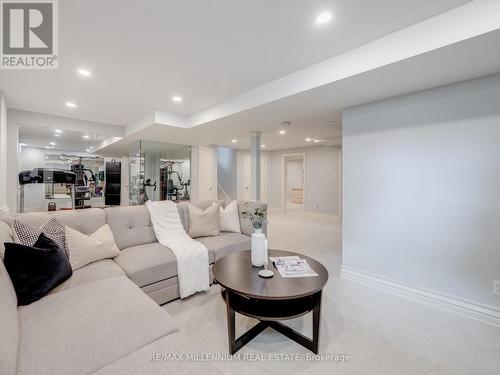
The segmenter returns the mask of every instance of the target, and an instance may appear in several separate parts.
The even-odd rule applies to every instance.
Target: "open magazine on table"
[[[271,257],[269,258],[281,275],[281,276],[285,278],[292,277],[308,277],[319,276],[309,265],[306,260],[301,258],[298,256],[285,256],[283,257]]]

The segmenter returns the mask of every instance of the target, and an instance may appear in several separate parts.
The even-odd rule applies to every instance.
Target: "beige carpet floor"
[[[269,238],[270,247],[297,251],[319,259],[330,271],[330,279],[324,291],[323,298],[320,352],[328,354],[347,354],[351,357],[349,362],[320,361],[286,360],[276,361],[268,353],[306,355],[309,351],[271,329],[267,329],[239,351],[241,357],[247,356],[246,360],[215,362],[216,366],[227,374],[358,374],[383,374],[387,375],[422,374],[468,374],[472,375],[487,374],[500,375],[500,329],[422,304],[337,278],[341,262],[341,228],[333,219],[297,213],[289,214],[270,214]],[[225,305],[220,295],[220,288],[216,284],[208,292],[164,305],[178,323],[181,331],[189,337],[195,352],[204,353],[228,353]],[[311,318],[309,314],[286,323],[307,335],[311,334]],[[237,314],[237,336],[255,324],[254,320]]]

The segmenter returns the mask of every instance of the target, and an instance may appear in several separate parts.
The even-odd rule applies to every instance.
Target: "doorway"
[[[300,212],[304,211],[305,205],[305,153],[298,153],[296,154],[287,154],[283,155],[282,165],[283,167],[283,174],[282,207],[284,212]]]

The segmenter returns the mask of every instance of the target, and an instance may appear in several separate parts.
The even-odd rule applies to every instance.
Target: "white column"
[[[260,189],[261,185],[260,179],[261,141],[261,132],[251,132],[251,147],[250,151],[251,159],[251,199],[255,201],[260,201],[261,193]]]
[[[0,91],[0,212],[8,213],[9,209],[7,203],[7,183],[8,179],[7,168],[7,160],[8,156],[7,147],[7,109],[5,100],[4,95],[2,91]]]

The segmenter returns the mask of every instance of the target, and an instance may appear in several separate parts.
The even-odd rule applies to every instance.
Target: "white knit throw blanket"
[[[204,245],[188,236],[183,227],[176,204],[170,201],[147,201],[145,204],[149,211],[155,234],[160,244],[171,249],[177,260],[178,277],[180,294],[182,299],[200,291],[205,291],[209,289],[209,269],[208,250]]]

